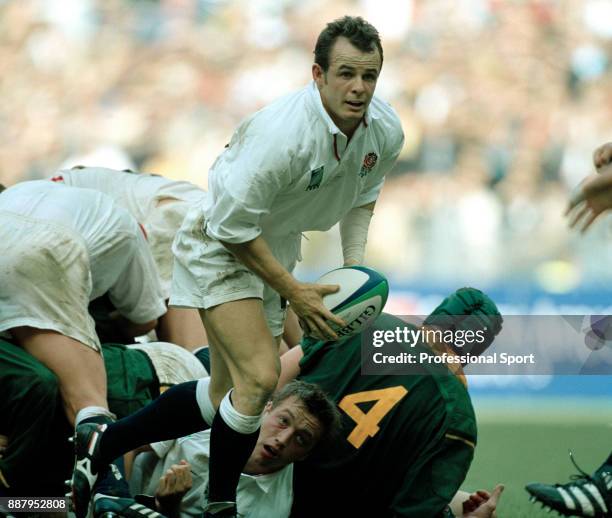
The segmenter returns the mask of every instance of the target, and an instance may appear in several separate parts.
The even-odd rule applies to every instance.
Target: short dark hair
[[[318,385],[300,380],[293,380],[278,391],[274,393],[271,399],[272,408],[276,407],[286,400],[291,397],[295,397],[311,415],[317,419],[322,426],[321,436],[319,442],[315,448],[321,445],[330,443],[338,435],[340,428],[340,414],[335,404]]]
[[[357,48],[363,52],[372,52],[377,48],[379,51],[381,59],[381,66],[383,59],[383,50],[379,34],[376,28],[360,17],[345,16],[329,23],[318,37],[314,52],[315,63],[321,66],[325,72],[329,69],[329,60],[331,50],[338,37],[345,37]]]

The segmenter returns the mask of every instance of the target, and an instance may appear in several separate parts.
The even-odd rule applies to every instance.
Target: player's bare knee
[[[274,391],[278,382],[280,372],[271,367],[269,369],[264,371],[253,373],[243,377],[240,381],[235,384],[235,389],[253,400],[259,400],[264,404],[265,404]]]

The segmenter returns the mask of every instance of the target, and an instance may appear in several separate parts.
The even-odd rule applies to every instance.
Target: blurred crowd
[[[326,22],[345,14],[361,15],[380,29],[386,56],[377,92],[395,107],[403,122],[407,143],[378,203],[370,234],[367,262],[400,279],[463,283],[528,280],[557,293],[611,278],[610,221],[599,221],[584,239],[569,231],[562,215],[570,190],[592,170],[592,150],[612,135],[612,0],[175,0],[0,0],[0,181],[9,185],[21,180],[47,177],[59,168],[77,164],[135,168],[193,182],[206,188],[208,169],[240,120],[274,99],[309,82],[314,40]],[[337,235],[311,234],[304,250],[305,275],[341,264]]]

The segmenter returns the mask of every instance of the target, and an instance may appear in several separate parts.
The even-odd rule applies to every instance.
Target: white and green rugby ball
[[[343,327],[328,322],[340,338],[347,338],[357,334],[373,323],[383,310],[388,297],[389,288],[387,279],[382,275],[373,269],[361,266],[351,266],[333,270],[325,274],[315,282],[319,284],[338,284],[340,288],[338,292],[324,296],[323,301],[325,305],[330,311],[344,320],[347,325]]]

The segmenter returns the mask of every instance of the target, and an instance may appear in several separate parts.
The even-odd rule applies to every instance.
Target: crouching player
[[[160,286],[155,275],[155,266],[142,232],[129,213],[115,205],[111,199],[100,193],[42,181],[22,182],[0,194],[0,240],[5,248],[0,260],[0,331],[8,333],[17,344],[51,370],[58,377],[60,396],[67,419],[75,428],[86,423],[103,423],[113,421],[106,398],[106,379],[99,339],[87,308],[90,301],[107,292],[118,311],[115,323],[129,336],[141,335],[154,328],[158,319],[166,310]]]
[[[201,201],[206,193],[197,186],[185,181],[176,181],[157,175],[121,171],[100,167],[77,166],[71,169],[59,171],[50,179],[54,182],[70,186],[95,190],[107,194],[118,206],[127,210],[139,224],[143,230],[156,267],[155,273],[161,286],[164,299],[169,301],[173,259],[171,247],[175,236],[191,204]],[[208,342],[198,311],[194,309],[169,307],[165,314],[160,317],[155,332],[159,340],[176,344],[191,350]],[[116,331],[114,322],[104,317],[105,309],[115,310],[106,300],[97,299],[95,309],[96,327],[102,342],[133,343],[129,338],[125,341]]]
[[[426,518],[455,516],[448,506],[465,478],[472,460],[477,436],[476,420],[464,377],[461,370],[451,374],[445,366],[425,364],[419,374],[381,375],[361,375],[361,334],[343,342],[305,342],[282,356],[281,383],[298,375],[300,379],[320,385],[335,400],[342,412],[342,439],[330,454],[311,457],[296,467],[294,517],[326,516],[364,516]],[[488,347],[501,328],[502,319],[494,303],[478,289],[464,288],[447,297],[424,323],[439,323],[440,316],[473,315],[459,324],[488,328],[486,343],[470,353],[479,354]],[[490,497],[468,516],[491,516],[501,489],[499,485]],[[408,325],[394,316],[383,314],[375,322],[374,329],[393,330]],[[437,345],[417,344],[412,352],[432,354],[453,352]]]
[[[256,445],[243,469],[238,486],[237,497],[238,506],[251,518],[288,518],[291,509],[294,462],[301,461],[326,443],[338,432],[339,414],[336,407],[316,385],[295,379],[274,394],[265,408],[261,427]],[[173,441],[168,441],[152,444],[153,453],[137,457],[131,486],[137,493],[160,494],[159,481],[171,471],[179,471],[184,458],[190,465],[192,483],[173,508],[160,501],[149,500],[151,507],[168,516],[200,517],[208,503],[206,488],[209,479],[210,429]],[[141,477],[136,476],[138,472],[143,473]]]
[[[313,456],[296,466],[294,516],[392,516],[418,518],[447,517],[454,516],[448,505],[463,481],[472,460],[476,439],[476,421],[463,375],[449,373],[444,366],[431,363],[430,371],[416,375],[361,375],[361,337],[357,336],[345,342],[306,342],[283,355],[282,385],[299,374],[303,380],[320,385],[334,400],[342,412],[341,441],[334,444],[333,450]],[[79,453],[80,462],[88,461],[94,473],[114,458],[141,445],[191,434],[198,430],[184,418],[182,428],[171,433],[159,426],[164,419],[179,415],[197,417],[190,406],[167,397],[168,391],[153,404],[125,419],[103,427],[91,425],[84,432],[81,442],[91,447]],[[479,290],[463,289],[449,296],[432,314],[473,315],[476,322],[490,331],[483,349],[487,347],[501,328],[501,318],[494,303]],[[463,517],[491,517],[501,490],[500,485],[492,494],[477,500],[477,509],[463,513]],[[407,325],[401,320],[383,313],[374,324],[377,329],[390,329]],[[426,345],[416,345],[415,352],[437,353]],[[370,405],[364,413],[360,404]]]

